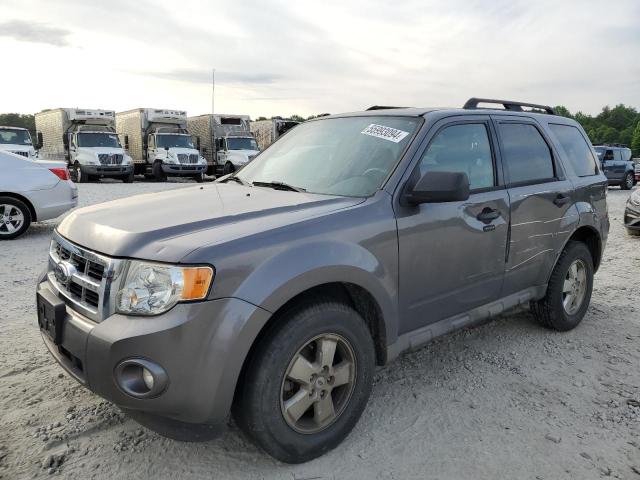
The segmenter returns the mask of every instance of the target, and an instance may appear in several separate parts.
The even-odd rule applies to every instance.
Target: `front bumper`
[[[255,337],[270,316],[268,312],[240,299],[228,298],[188,304],[180,304],[164,314],[153,317],[133,317],[115,314],[98,323],[89,320],[67,305],[60,343],[56,345],[45,332],[41,331],[44,343],[57,361],[75,379],[95,393],[126,410],[144,413],[192,424],[204,424],[220,426],[220,432],[226,424],[236,385],[244,360]],[[168,385],[160,395],[146,399],[136,398],[124,392],[116,381],[115,368],[125,359],[147,359],[161,366],[168,374]],[[46,289],[56,295],[44,276],[36,289],[41,293]]]
[[[195,175],[206,172],[207,168],[207,164],[174,164],[162,163],[162,171],[168,175],[177,176],[188,176]]]
[[[89,175],[112,176],[114,177],[127,176],[133,171],[133,164],[128,164],[126,165],[80,165],[82,173]]]
[[[636,206],[628,202],[625,209],[624,216],[624,224],[627,229],[636,230],[640,230],[640,206]]]

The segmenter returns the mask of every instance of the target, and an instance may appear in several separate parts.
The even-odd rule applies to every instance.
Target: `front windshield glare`
[[[77,136],[78,147],[91,147],[114,148],[119,148],[120,146],[118,138],[116,134],[108,133],[79,133]]]
[[[0,144],[28,145],[32,145],[30,134],[25,130],[4,129],[0,129]]]
[[[258,146],[254,138],[238,137],[231,137],[227,139],[227,145],[229,150],[258,150]]]
[[[235,175],[246,182],[281,182],[314,193],[347,196],[370,196],[378,190],[417,131],[421,119],[413,117],[368,116],[324,119],[301,124],[276,142]]]
[[[157,137],[157,146],[160,148],[184,148],[193,149],[195,148],[192,139],[189,135],[171,134],[158,134]]]

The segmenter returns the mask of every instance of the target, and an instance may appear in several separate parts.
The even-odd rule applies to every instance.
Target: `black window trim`
[[[585,142],[587,146],[593,160],[595,167],[595,173],[586,175],[576,175],[576,177],[581,178],[585,178],[593,176],[597,176],[602,173],[600,168],[598,159],[596,154],[594,156],[594,149],[588,147],[592,146],[589,139],[585,135],[578,126],[562,123],[557,123],[549,122],[548,125],[549,127],[554,126],[563,126],[573,128],[578,131],[578,132]],[[564,147],[551,128],[550,127],[551,132],[556,138],[565,153]],[[575,175],[575,169],[572,164],[572,166]]]
[[[514,119],[492,118],[496,125],[496,133],[500,150],[500,154],[503,166],[506,188],[514,188],[555,182],[565,180],[565,175],[558,162],[558,156],[553,147],[553,143],[549,139],[538,123],[526,117],[517,117]],[[517,182],[511,182],[508,176],[508,171],[506,167],[506,159],[504,158],[503,145],[501,133],[499,128],[500,124],[518,124],[531,125],[536,129],[547,146],[550,154],[554,173],[553,177]]]
[[[500,183],[498,173],[498,165],[496,151],[496,145],[494,141],[494,137],[491,126],[491,122],[489,118],[480,119],[478,118],[470,118],[445,122],[437,128],[437,129],[429,139],[425,147],[417,152],[417,161],[413,170],[415,172],[420,170],[420,165],[423,157],[426,153],[434,140],[443,130],[452,126],[470,124],[484,125],[490,147],[490,151],[492,159],[494,183],[493,187],[486,187],[470,189],[470,194],[476,194],[505,189],[505,185]]]

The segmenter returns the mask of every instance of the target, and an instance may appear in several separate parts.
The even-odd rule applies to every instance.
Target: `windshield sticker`
[[[398,143],[404,139],[409,133],[409,132],[404,131],[390,127],[375,124],[371,124],[360,133],[367,135],[372,136],[394,142],[394,143]]]

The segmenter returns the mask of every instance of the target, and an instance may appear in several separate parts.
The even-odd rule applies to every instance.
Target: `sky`
[[[566,107],[596,115],[604,105],[626,104],[640,109],[640,0],[529,0],[367,1],[247,0],[224,1],[198,0],[167,1],[163,0],[0,0],[0,54],[3,61],[0,79],[0,112],[34,113],[43,109],[61,107],[101,108],[119,111],[140,107],[180,109],[194,115],[212,112],[212,68],[216,70],[215,113],[250,114],[252,118],[346,112],[379,105],[460,107],[471,96],[510,99]]]

